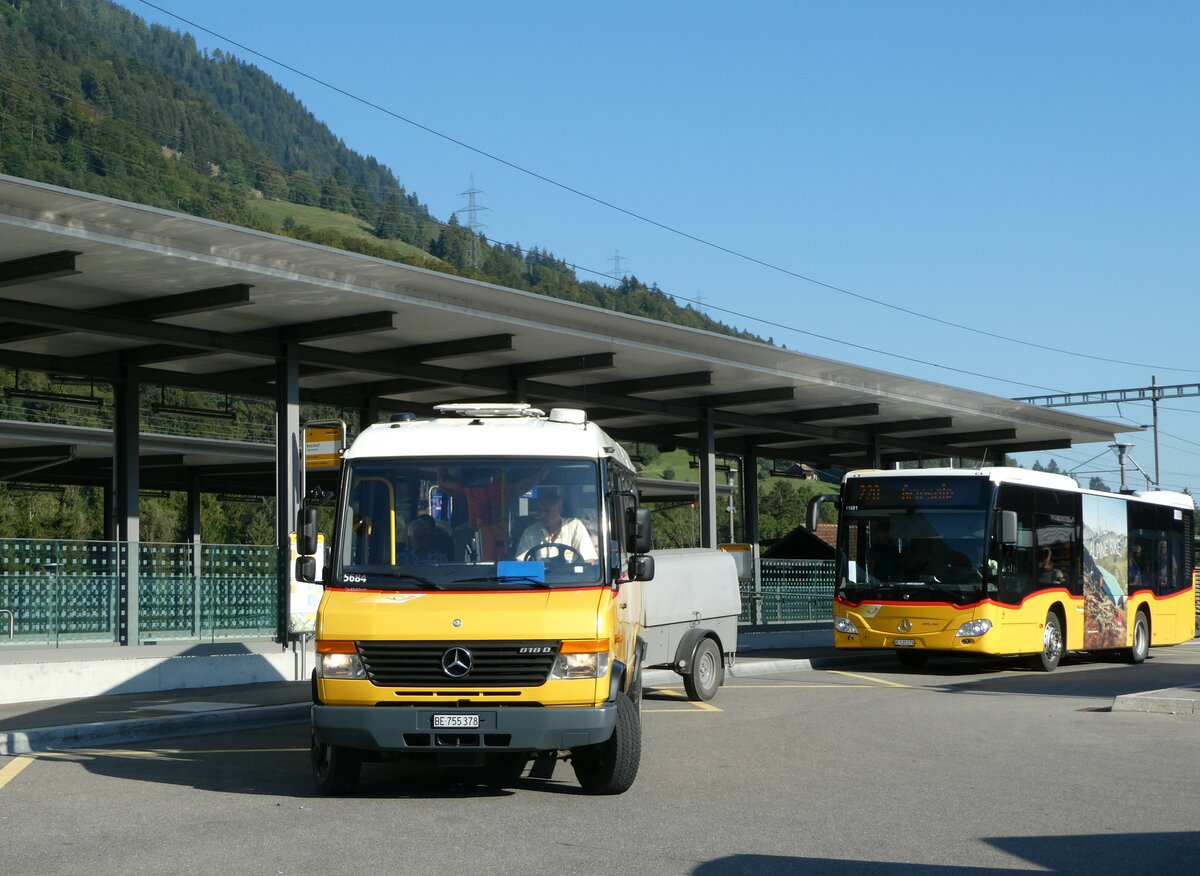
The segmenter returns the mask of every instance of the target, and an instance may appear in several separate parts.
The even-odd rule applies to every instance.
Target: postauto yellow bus
[[[892,649],[903,666],[921,666],[931,654],[1027,655],[1033,668],[1052,672],[1067,651],[1116,651],[1133,664],[1144,662],[1149,648],[1186,642],[1196,635],[1196,600],[1194,578],[1194,502],[1189,495],[1164,491],[1118,494],[1082,489],[1067,476],[1012,468],[984,468],[979,470],[941,469],[851,472],[844,477],[838,533],[838,561],[834,614],[835,645],[842,649]]]

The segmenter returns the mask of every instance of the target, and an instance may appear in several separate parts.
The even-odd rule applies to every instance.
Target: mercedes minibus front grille
[[[559,648],[558,641],[476,642],[437,642],[359,641],[356,645],[369,680],[379,686],[417,685],[447,687],[537,686],[547,680]]]

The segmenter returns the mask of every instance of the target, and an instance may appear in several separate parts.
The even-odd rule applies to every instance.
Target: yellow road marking
[[[642,709],[642,714],[654,713],[661,715],[697,715],[703,712],[720,712],[721,709],[711,706],[707,709]],[[694,703],[696,707],[701,703]]]
[[[11,762],[0,769],[0,790],[4,787],[16,777],[21,772],[34,762],[34,758],[27,755],[23,755],[17,757]]]
[[[723,710],[708,703],[697,701],[689,701],[690,705],[694,706],[697,710],[704,711],[721,712]],[[651,688],[657,693],[663,694],[682,699],[686,696],[682,691],[666,688]],[[666,709],[643,709],[643,711],[658,712],[681,712],[688,710]]]
[[[833,674],[856,678],[871,682],[877,684],[900,688],[910,688],[909,685],[904,684],[860,674],[836,670],[828,670]]]
[[[840,689],[847,688],[868,688],[876,685],[845,683],[836,684],[822,683],[773,684],[766,683],[750,685],[726,684],[722,688],[755,689],[789,689],[828,688]]]

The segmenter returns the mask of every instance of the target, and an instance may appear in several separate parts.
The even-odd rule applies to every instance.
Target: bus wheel
[[[361,768],[361,758],[356,751],[340,746],[319,742],[314,731],[311,740],[311,759],[314,782],[319,793],[325,796],[352,794],[358,785]]]
[[[929,658],[929,653],[924,650],[897,650],[893,652],[901,666],[907,669],[916,669],[924,666],[927,662]]]
[[[1065,649],[1060,620],[1055,612],[1049,612],[1045,622],[1042,651],[1032,657],[1030,662],[1033,669],[1043,671],[1050,672],[1057,668],[1063,657]]]
[[[712,639],[706,638],[700,644],[695,653],[690,670],[683,677],[685,689],[690,700],[695,701],[708,701],[715,695],[722,681],[723,665],[721,654]]]
[[[1125,650],[1124,655],[1127,662],[1136,665],[1144,662],[1148,654],[1150,639],[1149,621],[1145,612],[1139,609],[1136,616],[1133,633],[1133,643],[1131,648]]]

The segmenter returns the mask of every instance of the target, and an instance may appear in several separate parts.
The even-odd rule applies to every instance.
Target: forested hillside
[[[543,249],[477,239],[453,217],[441,222],[399,180],[405,168],[389,168],[350,149],[294,97],[256,67],[223,52],[201,53],[191,36],[153,25],[107,0],[0,0],[0,172],[224,221],[664,321],[753,338],[688,307],[681,307],[659,288],[628,277],[615,288],[580,279],[568,263]]]

